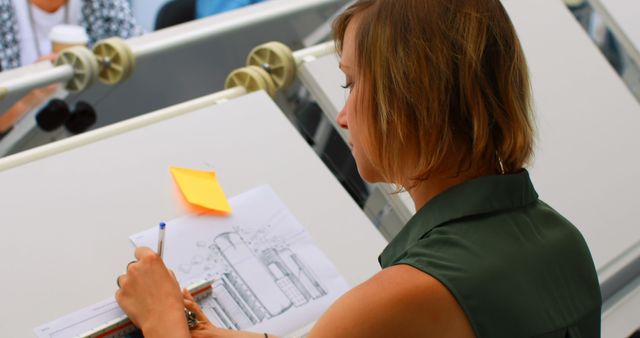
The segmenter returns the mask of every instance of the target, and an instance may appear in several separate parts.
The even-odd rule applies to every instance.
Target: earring
[[[497,156],[500,172],[501,175],[505,175],[505,171],[504,167],[503,162],[500,156]]]
[[[497,150],[496,149],[495,154],[496,158],[498,162],[499,170],[500,175],[505,175],[506,172],[504,166],[502,159],[499,154]]]

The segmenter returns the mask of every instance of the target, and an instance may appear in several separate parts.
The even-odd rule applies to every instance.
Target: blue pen
[[[166,224],[162,221],[159,225],[159,230],[158,243],[157,254],[162,258],[164,249],[164,245],[165,239],[164,241],[165,235],[165,230]]]

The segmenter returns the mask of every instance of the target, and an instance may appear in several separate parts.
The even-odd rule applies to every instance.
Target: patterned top
[[[142,29],[137,24],[135,20],[128,0],[82,0],[82,14],[80,23],[85,29],[89,37],[89,47],[99,41],[111,37],[120,37],[124,39],[142,34]],[[20,46],[19,42],[20,36],[14,7],[11,0],[0,0],[0,70],[5,70],[20,67]]]
[[[539,199],[526,170],[516,174],[483,177],[468,181],[438,195],[421,208],[384,250],[379,259],[383,268],[400,264],[410,265],[434,277],[450,290],[465,313],[478,338],[556,337],[560,338],[575,337],[591,338],[600,337],[601,296],[596,272],[588,247],[578,230],[567,220]]]

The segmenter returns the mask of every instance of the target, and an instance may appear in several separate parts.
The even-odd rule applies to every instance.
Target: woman
[[[523,167],[532,155],[533,137],[528,71],[516,33],[499,0],[359,0],[336,20],[334,31],[341,58],[340,66],[351,94],[337,121],[350,132],[350,143],[361,177],[370,182],[391,182],[406,188],[415,202],[417,213],[380,255],[381,271],[337,300],[319,320],[308,337],[600,337],[600,292],[594,265],[585,241],[575,227],[539,199]],[[137,249],[137,260],[118,281],[122,287],[115,295],[119,303],[147,337],[189,337],[182,310],[183,302],[171,274],[150,249]],[[213,327],[185,293],[186,307],[196,312],[203,323],[191,333],[193,337],[263,337],[267,335],[229,331]]]

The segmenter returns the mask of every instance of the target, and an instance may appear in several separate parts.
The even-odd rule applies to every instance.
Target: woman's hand
[[[183,291],[184,303],[184,307],[195,314],[198,321],[198,325],[190,331],[192,338],[264,338],[265,336],[263,333],[261,334],[249,332],[229,330],[216,327],[210,322],[200,307],[195,301],[186,288]],[[268,335],[269,338],[277,338],[276,336]]]
[[[7,111],[0,113],[0,133],[7,131],[23,116],[30,111],[34,109],[50,98],[59,88],[61,84],[55,83],[43,87],[34,89],[28,93],[10,107]],[[57,53],[50,54],[40,57],[36,62],[48,61],[54,63],[58,55]]]
[[[192,338],[210,338],[225,337],[223,330],[216,327],[210,322],[200,307],[195,301],[187,289],[183,289],[184,307],[195,314],[197,319],[198,323],[196,327],[190,331]]]
[[[159,337],[190,337],[185,316],[183,299],[179,285],[172,272],[166,268],[161,258],[149,248],[136,248],[135,253],[136,261],[129,263],[126,274],[119,276],[117,282],[120,288],[116,293],[116,301],[136,326],[141,329],[146,338]]]
[[[48,61],[52,63],[55,63],[56,60],[59,54],[60,53],[53,53],[45,55],[39,57],[36,61],[36,63],[44,61]]]

